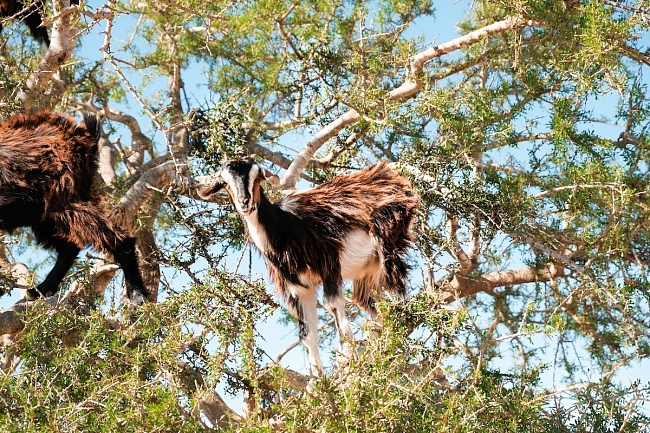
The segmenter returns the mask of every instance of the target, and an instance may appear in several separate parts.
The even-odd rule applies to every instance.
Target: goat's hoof
[[[123,302],[123,306],[125,310],[123,314],[124,318],[128,324],[134,324],[138,320],[140,316],[139,307],[144,304],[145,301],[143,296],[140,294],[134,295],[128,300],[128,303]]]

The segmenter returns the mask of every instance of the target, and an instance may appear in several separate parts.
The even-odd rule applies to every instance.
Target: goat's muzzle
[[[197,184],[196,191],[197,196],[202,199],[209,201],[212,197],[215,194],[222,190],[226,185],[221,176],[219,172],[210,176],[201,176],[194,178]]]
[[[238,208],[241,213],[245,215],[248,215],[257,210],[257,203],[250,197],[239,197],[238,200],[239,204]]]

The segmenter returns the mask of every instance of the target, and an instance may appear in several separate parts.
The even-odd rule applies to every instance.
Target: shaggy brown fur
[[[417,207],[417,199],[410,191],[410,182],[388,167],[386,163],[381,162],[366,170],[346,175],[336,176],[329,182],[309,190],[290,193],[275,204],[285,210],[300,209],[296,213],[305,221],[316,221],[329,231],[335,234],[330,241],[341,250],[346,233],[359,229],[367,231],[379,241],[384,259],[383,264],[384,268],[382,286],[384,290],[394,295],[404,296],[406,292],[405,283],[408,267],[403,258],[411,242],[410,226]],[[353,295],[353,302],[364,310],[374,310],[373,298],[380,293],[371,293],[379,287],[370,287],[361,280],[354,280]],[[284,284],[278,274],[273,272],[276,287],[282,288]],[[321,276],[329,271],[322,268]],[[303,257],[311,255],[305,251]],[[306,269],[298,269],[299,273]]]
[[[135,240],[109,220],[101,206],[102,196],[96,181],[99,128],[96,117],[85,113],[83,124],[77,124],[73,118],[45,111],[36,114],[17,115],[0,124],[0,228],[10,232],[19,227],[31,226],[38,243],[58,251],[58,261],[43,283],[28,293],[29,297],[48,296],[56,292],[59,284],[76,257],[80,249],[90,245],[95,249],[112,253],[123,268],[128,296],[134,302],[140,303],[144,298],[144,290],[135,255]]]

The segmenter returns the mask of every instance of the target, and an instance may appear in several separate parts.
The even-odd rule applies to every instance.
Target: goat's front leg
[[[113,253],[115,259],[119,264],[123,271],[125,284],[127,295],[131,304],[138,305],[142,304],[146,299],[146,293],[141,274],[139,270],[138,262],[135,245],[136,239],[128,237],[119,243]]]
[[[27,291],[26,296],[28,300],[35,300],[41,297],[48,297],[54,295],[58,290],[59,286],[68,270],[71,268],[80,250],[77,246],[71,243],[61,241],[59,242],[54,242],[54,247],[58,254],[56,263],[43,282],[38,285],[36,289],[32,288]]]
[[[307,350],[309,360],[312,374],[319,377],[323,376],[323,369],[318,346],[318,321],[316,297],[316,292],[315,288],[310,289],[296,286],[287,288],[289,292],[288,301],[288,307],[298,320],[299,334],[300,340]]]

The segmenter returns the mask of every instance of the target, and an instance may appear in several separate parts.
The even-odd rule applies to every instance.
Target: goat
[[[0,0],[0,17],[15,17],[23,20],[29,28],[32,35],[39,43],[47,48],[50,44],[49,36],[46,27],[43,25],[42,16],[44,5],[44,0]],[[70,5],[78,5],[80,0],[70,0]],[[0,31],[2,31],[2,25],[0,22]]]
[[[37,242],[47,248],[54,249],[58,254],[56,263],[42,283],[26,292],[29,300],[55,295],[61,282],[82,248],[90,244],[95,250],[111,252],[123,270],[127,294],[132,304],[140,304],[146,299],[146,295],[135,251],[135,239],[129,236],[121,229],[114,226],[102,210],[100,188],[96,181],[99,131],[98,120],[93,114],[83,113],[83,124],[77,124],[74,118],[47,111],[32,114],[16,115],[0,124],[0,229],[11,232],[20,227],[31,227]],[[5,294],[4,290],[0,289],[0,295]]]
[[[394,172],[384,163],[380,163],[367,170],[335,177],[329,182],[309,190],[290,192],[274,204],[270,203],[261,188],[262,181],[277,183],[278,178],[259,166],[252,157],[226,162],[211,184],[197,187],[197,193],[201,198],[208,199],[224,187],[229,194],[237,211],[245,222],[250,240],[265,258],[270,275],[279,294],[290,311],[298,320],[299,336],[307,351],[313,375],[322,375],[322,364],[318,350],[316,288],[323,284],[323,304],[333,315],[342,346],[345,341],[354,339],[345,310],[345,301],[342,291],[342,280],[353,280],[352,301],[374,319],[377,315],[375,304],[385,291],[403,298],[406,294],[405,280],[409,269],[404,257],[411,242],[410,227],[417,208],[417,200],[410,190],[408,181]]]

